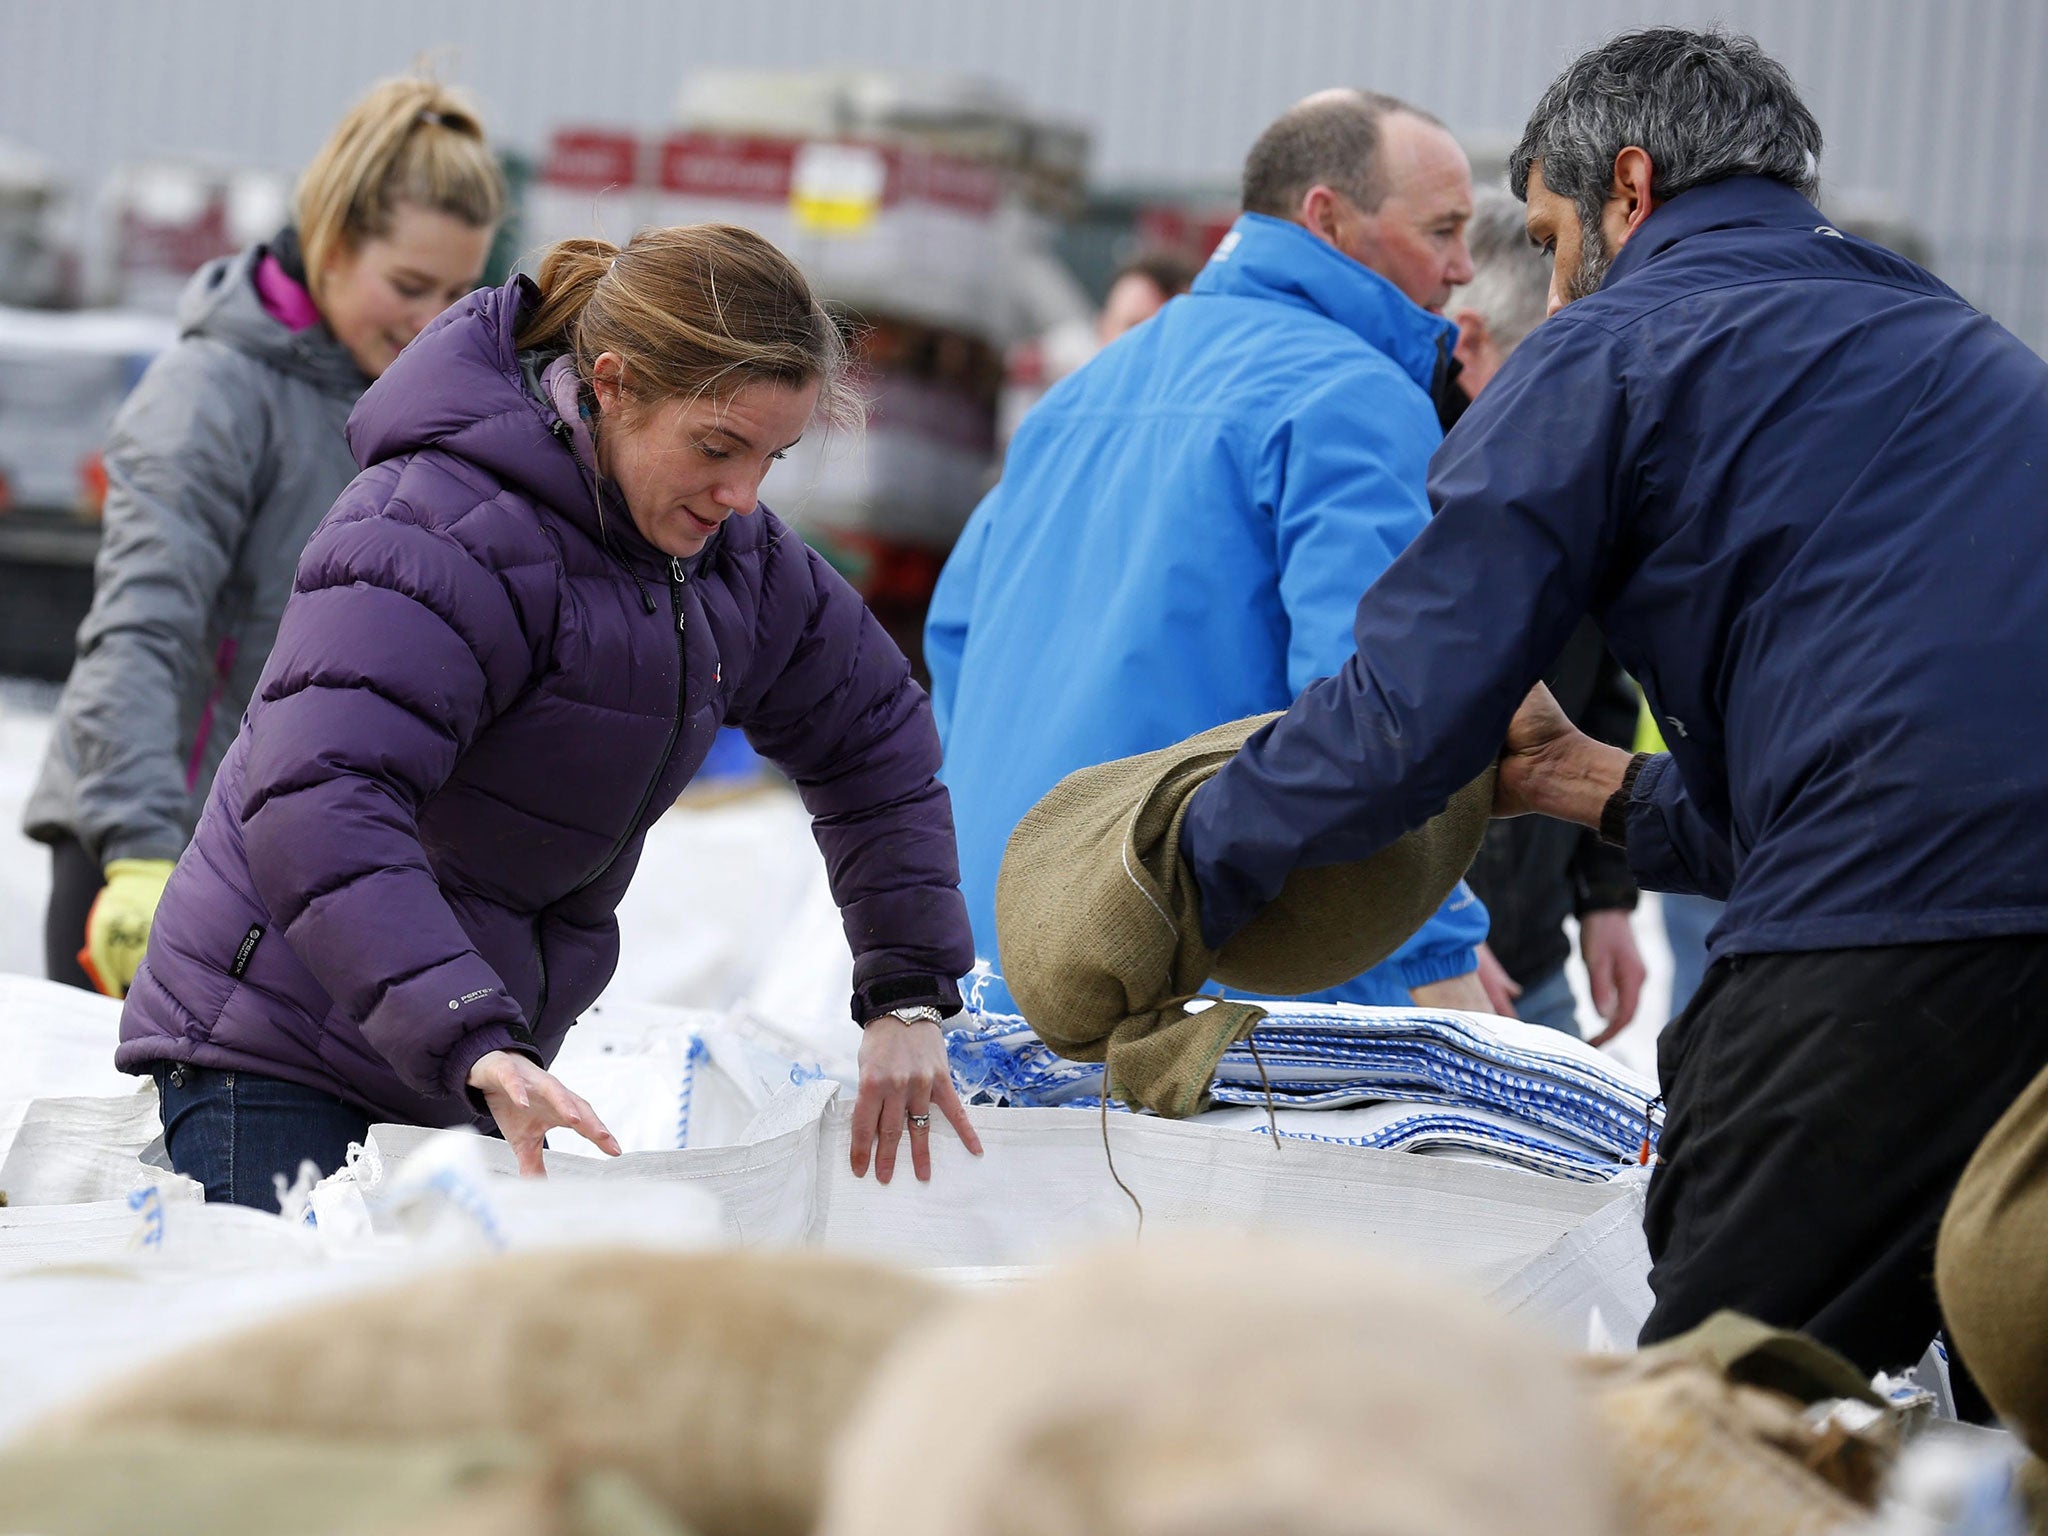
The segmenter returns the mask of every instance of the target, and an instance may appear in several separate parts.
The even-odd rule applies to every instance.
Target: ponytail
[[[597,358],[609,351],[624,361],[623,391],[641,407],[674,398],[725,398],[752,383],[820,387],[818,414],[831,426],[857,428],[865,418],[864,404],[849,378],[846,342],[835,320],[821,307],[801,270],[771,243],[750,230],[731,225],[705,224],[639,231],[623,248],[599,239],[568,239],[548,248],[535,279],[542,298],[517,331],[515,346],[568,353],[582,382],[590,384]]]
[[[519,349],[573,350],[575,329],[596,289],[620,253],[618,246],[596,238],[571,238],[556,243],[545,254],[535,280],[543,295],[542,304],[522,323],[514,342]]]
[[[295,190],[293,210],[309,281],[316,301],[325,268],[337,254],[389,233],[395,208],[405,202],[451,216],[474,228],[489,229],[502,218],[507,197],[504,182],[474,108],[463,97],[425,78],[402,78],[378,83],[352,108],[306,168]]]

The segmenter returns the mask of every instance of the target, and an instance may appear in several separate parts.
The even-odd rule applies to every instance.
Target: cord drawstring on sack
[[[1660,1094],[1645,1102],[1642,1137],[1637,1162],[1639,1166],[1649,1166],[1656,1160],[1653,1145],[1654,1130],[1653,1123],[1653,1114],[1656,1109],[1664,1104],[1664,1097]]]

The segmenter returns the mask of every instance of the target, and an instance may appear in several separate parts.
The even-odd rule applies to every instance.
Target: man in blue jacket
[[[1705,985],[1659,1046],[1668,1117],[1646,1215],[1656,1304],[1643,1338],[1665,1338],[1725,1305],[1816,1334],[1871,1370],[1911,1363],[1937,1328],[1931,1245],[1946,1198],[1972,1148],[2048,1056],[2048,695],[2038,668],[2048,625],[2048,364],[1909,261],[1831,228],[1812,204],[1821,134],[1784,71],[1746,39],[1659,28],[1618,38],[1573,63],[1538,105],[1511,164],[1532,237],[1555,254],[1551,318],[1523,343],[1435,455],[1429,486],[1436,517],[1359,605],[1355,653],[1193,796],[1180,849],[1200,886],[1204,932],[1219,945],[1272,897],[1292,867],[1362,857],[1424,819],[1507,744],[1497,814],[1551,813],[1623,843],[1642,885],[1727,899]],[[1532,685],[1588,612],[1647,693],[1671,751],[1640,757],[1581,737]]]
[[[977,952],[997,966],[994,894],[999,861],[1015,824],[1068,772],[1161,747],[1225,721],[1283,708],[1303,686],[1343,665],[1359,595],[1427,523],[1427,458],[1441,438],[1431,391],[1443,383],[1455,329],[1438,312],[1451,289],[1472,276],[1463,234],[1473,195],[1465,155],[1441,124],[1394,99],[1341,90],[1310,98],[1273,123],[1247,157],[1242,215],[1192,288],[1056,386],[1022,423],[1000,481],[973,515],[937,586],[924,641]],[[1364,1002],[1487,1008],[1475,974],[1485,909],[1464,888],[1391,960],[1331,996]],[[1014,1006],[998,981],[983,994],[989,1008]]]

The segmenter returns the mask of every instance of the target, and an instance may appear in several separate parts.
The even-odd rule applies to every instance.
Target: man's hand
[[[864,1177],[872,1157],[878,1183],[887,1185],[893,1176],[900,1137],[908,1129],[914,1172],[920,1183],[931,1179],[930,1114],[936,1105],[971,1154],[982,1155],[982,1144],[953,1086],[943,1034],[938,1025],[927,1021],[910,1022],[884,1014],[867,1024],[859,1052],[860,1082],[853,1113],[850,1161],[854,1177]]]
[[[573,1130],[613,1157],[623,1150],[588,1103],[522,1054],[499,1050],[484,1053],[469,1070],[467,1085],[482,1093],[498,1128],[514,1151],[523,1177],[545,1177],[543,1151],[546,1131],[558,1126]]]
[[[1538,813],[1597,829],[1606,800],[1621,784],[1630,760],[1630,753],[1594,740],[1573,726],[1543,683],[1532,688],[1512,720],[1500,759],[1493,813],[1496,819]]]
[[[1500,1017],[1519,1018],[1514,1003],[1524,989],[1506,971],[1487,945],[1481,943],[1477,952],[1478,969],[1477,977],[1489,1000],[1492,1012]]]
[[[1621,1033],[1634,1019],[1647,970],[1633,938],[1629,911],[1610,909],[1586,913],[1580,920],[1580,950],[1587,970],[1593,1004],[1607,1027],[1589,1042],[1595,1046],[1603,1046]]]
[[[1417,1007],[1462,1011],[1484,1014],[1492,1012],[1492,1006],[1487,992],[1477,971],[1409,989],[1411,1001]]]

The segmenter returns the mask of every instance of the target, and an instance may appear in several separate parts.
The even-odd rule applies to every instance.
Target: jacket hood
[[[214,339],[283,372],[303,379],[326,392],[351,398],[361,395],[371,382],[323,323],[295,333],[265,311],[254,281],[255,269],[268,252],[267,245],[258,244],[200,267],[181,294],[176,314],[181,336]]]
[[[1457,336],[1454,324],[1416,305],[1389,281],[1294,223],[1258,214],[1241,214],[1197,278],[1191,291],[1280,300],[1307,308],[1344,326],[1390,359],[1426,391],[1431,390]]]
[[[599,525],[593,470],[573,452],[573,435],[554,406],[537,397],[526,381],[514,341],[520,318],[540,297],[531,280],[519,274],[498,289],[477,291],[448,309],[421,333],[363,396],[347,423],[348,444],[362,468],[429,447],[458,456],[581,528],[591,539],[642,564],[667,560],[639,535],[616,488],[605,486],[606,515]]]

